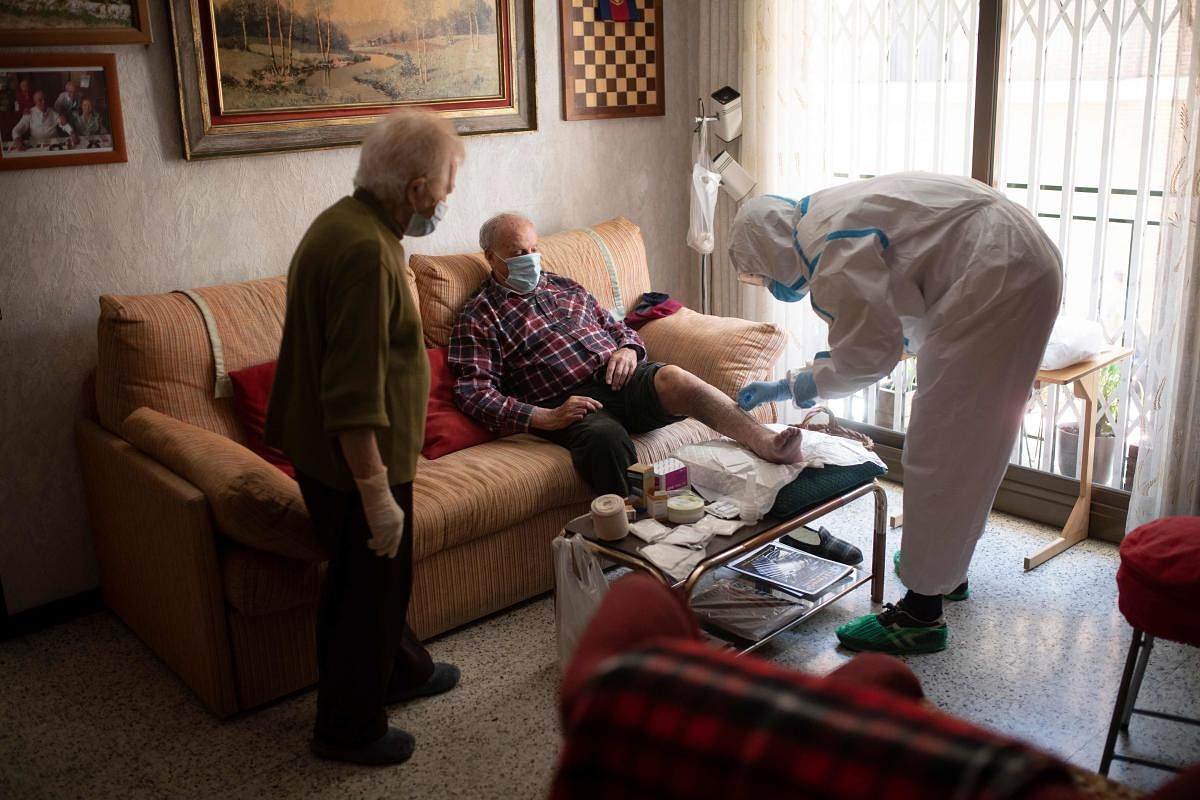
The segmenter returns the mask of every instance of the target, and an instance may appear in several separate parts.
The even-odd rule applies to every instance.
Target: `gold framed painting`
[[[127,161],[115,57],[112,53],[87,53],[62,54],[0,53],[0,170],[8,170],[123,162]]]
[[[357,145],[374,119],[398,108],[416,105],[450,117],[462,135],[536,129],[532,19],[532,0],[170,0],[186,159],[193,159]]]
[[[27,46],[150,43],[152,39],[148,0],[4,0],[0,0],[0,46]]]

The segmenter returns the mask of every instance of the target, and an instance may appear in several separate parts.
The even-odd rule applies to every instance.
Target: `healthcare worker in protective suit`
[[[780,381],[750,383],[739,392],[739,405],[748,410],[762,403],[790,399],[797,403],[849,395],[887,376],[906,350],[917,355],[917,392],[904,446],[904,530],[896,568],[908,592],[898,603],[840,626],[836,635],[847,648],[898,653],[934,652],[947,646],[948,630],[942,614],[942,598],[966,599],[966,572],[1007,465],[1036,372],[1060,305],[1062,270],[1060,253],[1030,213],[990,187],[970,179],[915,172],[882,176],[819,191],[797,202],[776,196],[760,196],[743,203],[734,223],[729,254],[737,272],[765,277],[775,298],[791,302],[810,296],[813,310],[829,324],[829,350]]]

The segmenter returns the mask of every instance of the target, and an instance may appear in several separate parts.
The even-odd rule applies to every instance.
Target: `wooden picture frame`
[[[563,100],[563,119],[568,121],[604,119],[665,115],[665,51],[663,45],[663,0],[632,0],[625,13],[631,18],[627,21],[600,20],[601,7],[613,8],[629,4],[631,0],[560,0],[561,69]]]
[[[409,11],[442,9],[442,17],[395,14],[384,31],[377,20],[354,16],[379,11],[380,0],[357,7],[358,0],[329,0],[305,4],[289,0],[268,0],[249,6],[259,12],[273,2],[276,16],[259,20],[239,11],[242,0],[169,0],[182,116],[185,159],[193,159],[350,146],[360,143],[368,127],[383,114],[408,105],[429,109],[450,117],[461,135],[536,130],[532,0],[471,0],[447,9],[428,0],[383,0],[385,7]],[[277,32],[285,28],[290,33],[286,42]]]
[[[65,54],[0,53],[0,170],[8,170],[127,162],[115,54],[82,52]]]
[[[0,27],[0,46],[42,46],[116,44],[148,44],[152,42],[152,34],[148,0],[117,0],[113,2],[80,4],[75,19],[63,16],[71,13],[64,4],[49,0],[21,0],[15,3],[21,23],[20,27]],[[53,14],[39,15],[38,6],[54,6]],[[112,14],[107,18],[96,15],[99,13]]]

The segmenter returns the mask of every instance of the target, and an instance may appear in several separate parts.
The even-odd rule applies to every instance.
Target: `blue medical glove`
[[[789,396],[802,408],[813,407],[815,399],[819,394],[812,371],[802,370],[797,372],[791,387]]]
[[[792,391],[786,378],[775,381],[758,381],[749,383],[738,392],[737,397],[738,404],[743,410],[749,411],[763,403],[787,400],[792,397]]]

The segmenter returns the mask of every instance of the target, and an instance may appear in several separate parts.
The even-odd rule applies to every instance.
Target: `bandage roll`
[[[699,497],[693,494],[684,494],[672,497],[668,501],[668,521],[679,524],[689,524],[699,521],[704,515],[704,501]]]
[[[616,494],[606,494],[595,498],[591,504],[591,515],[595,534],[598,539],[609,541],[614,541],[622,538],[628,533],[628,520],[626,514],[624,499]]]

